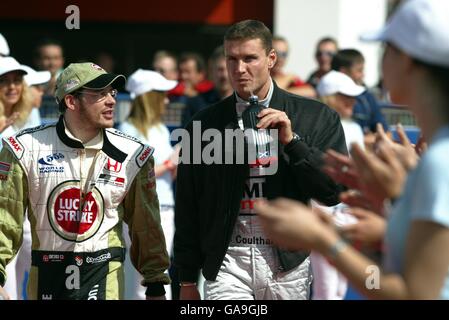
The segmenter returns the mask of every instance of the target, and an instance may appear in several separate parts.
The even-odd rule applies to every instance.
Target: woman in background
[[[176,176],[177,160],[179,150],[171,146],[169,129],[162,123],[162,117],[165,111],[165,106],[168,101],[166,93],[177,85],[177,81],[168,80],[158,73],[153,71],[139,69],[129,77],[126,88],[131,93],[132,102],[130,114],[126,121],[119,125],[118,129],[129,135],[133,136],[155,148],[154,156],[155,162],[154,173],[156,177],[156,188],[160,206],[161,223],[163,228],[168,253],[171,254],[174,232],[174,200],[172,184]],[[125,271],[126,278],[125,298],[130,299],[137,299],[144,298],[144,287],[139,285],[138,274],[131,266],[128,259],[128,270]],[[165,286],[167,299],[171,299],[171,290],[169,285]],[[135,277],[129,276],[133,273]]]

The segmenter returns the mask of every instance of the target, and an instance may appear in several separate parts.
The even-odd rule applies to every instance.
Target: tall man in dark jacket
[[[178,173],[175,216],[176,230],[174,244],[174,262],[179,271],[181,286],[181,299],[199,299],[199,293],[195,282],[201,268],[206,281],[204,293],[206,299],[308,299],[311,280],[310,264],[307,252],[287,252],[273,246],[270,241],[263,233],[253,206],[258,199],[270,199],[283,196],[307,203],[312,197],[327,205],[337,205],[340,188],[320,170],[322,152],[329,148],[346,153],[345,139],[338,115],[320,102],[290,94],[278,88],[270,77],[270,70],[276,62],[276,54],[272,47],[272,35],[268,28],[259,21],[247,20],[232,25],[225,35],[224,42],[228,73],[235,93],[220,102],[200,111],[186,127],[191,138],[190,145],[184,142]],[[257,95],[265,108],[258,114],[258,124],[245,141],[246,150],[256,150],[255,161],[238,164],[238,143],[232,144],[234,164],[211,163],[202,157],[198,162],[198,156],[206,154],[211,145],[200,142],[202,148],[199,152],[193,147],[197,133],[216,132],[211,143],[222,137],[226,137],[225,130],[241,130],[248,127],[243,120],[251,94]],[[214,157],[225,157],[229,152],[229,145],[224,138],[223,152],[215,152]],[[267,127],[277,132],[277,141],[270,140],[274,135],[267,135]],[[276,161],[277,171],[269,170]],[[269,166],[264,160],[270,159]]]

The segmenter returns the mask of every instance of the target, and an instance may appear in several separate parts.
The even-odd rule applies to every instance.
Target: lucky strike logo
[[[90,229],[97,218],[98,212],[98,206],[95,199],[93,197],[91,192],[87,194],[84,198],[80,197],[80,190],[77,188],[72,188],[64,191],[56,197],[54,208],[54,219],[59,226],[65,231],[71,233],[83,234]],[[80,210],[81,206],[83,210]]]
[[[50,224],[54,232],[64,239],[69,241],[82,242],[94,236],[99,230],[104,218],[104,200],[100,191],[95,187],[85,195],[81,195],[78,180],[67,181],[55,187],[51,193],[47,205],[47,216]]]

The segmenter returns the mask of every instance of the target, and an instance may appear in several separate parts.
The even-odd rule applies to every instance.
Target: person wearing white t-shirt
[[[178,148],[173,148],[170,141],[170,133],[166,125],[162,123],[162,117],[164,113],[167,100],[166,92],[172,89],[177,85],[177,81],[167,79],[159,73],[150,70],[138,69],[128,79],[126,88],[131,94],[132,102],[130,114],[126,120],[118,126],[118,129],[129,135],[137,138],[155,148],[154,156],[155,162],[156,189],[159,201],[161,221],[168,253],[171,255],[174,232],[174,199],[172,185],[176,175]],[[132,266],[128,256],[125,261],[125,299],[141,299],[145,294],[145,288],[139,284],[141,277]],[[169,284],[165,286],[167,300],[171,298],[171,289]],[[126,225],[123,232],[127,233]]]
[[[359,124],[352,120],[353,109],[356,102],[356,97],[365,91],[364,87],[358,85],[348,76],[342,73],[335,71],[330,71],[318,82],[317,91],[320,99],[340,115],[342,125],[348,150],[354,142],[364,149],[364,137],[362,129]],[[340,300],[344,299],[347,289],[347,279],[339,272],[319,253],[312,251],[311,256],[312,269],[314,277],[313,288],[313,299],[318,300]],[[348,206],[341,203],[332,207],[325,207],[312,200],[311,204],[314,210],[320,210],[332,216],[336,225],[340,227],[357,222],[356,218],[347,212]]]

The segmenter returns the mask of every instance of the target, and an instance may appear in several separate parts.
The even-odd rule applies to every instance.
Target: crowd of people
[[[449,298],[447,284],[449,229],[448,197],[449,183],[444,158],[448,151],[448,108],[449,2],[434,0],[408,0],[399,7],[382,31],[365,39],[386,42],[382,68],[383,86],[394,104],[407,106],[417,118],[423,136],[413,145],[400,124],[396,129],[400,140],[394,142],[377,97],[363,84],[365,56],[354,48],[339,48],[337,40],[324,36],[316,45],[317,68],[306,81],[284,70],[289,57],[288,40],[272,33],[261,21],[246,20],[235,23],[225,32],[223,44],[214,50],[207,61],[197,52],[173,53],[162,49],[153,55],[152,70],[138,69],[127,77],[112,72],[110,62],[65,62],[62,45],[55,40],[42,40],[36,49],[34,69],[13,59],[7,41],[0,35],[0,274],[0,299],[198,299],[219,300],[344,299],[349,283],[369,299]],[[229,130],[245,133],[245,150],[256,151],[242,162],[226,163],[226,155],[239,158],[238,144],[219,144],[212,164],[200,157],[211,148],[205,141],[199,141],[200,150],[193,145],[198,123],[200,138],[212,130],[224,138]],[[192,139],[173,141],[164,118],[168,107],[178,105],[182,111],[180,125]],[[116,122],[117,93],[129,92],[130,112],[122,121]],[[54,97],[55,104],[44,106],[61,114],[54,122],[41,124],[42,97]],[[379,268],[378,286],[368,287],[366,269]]]

